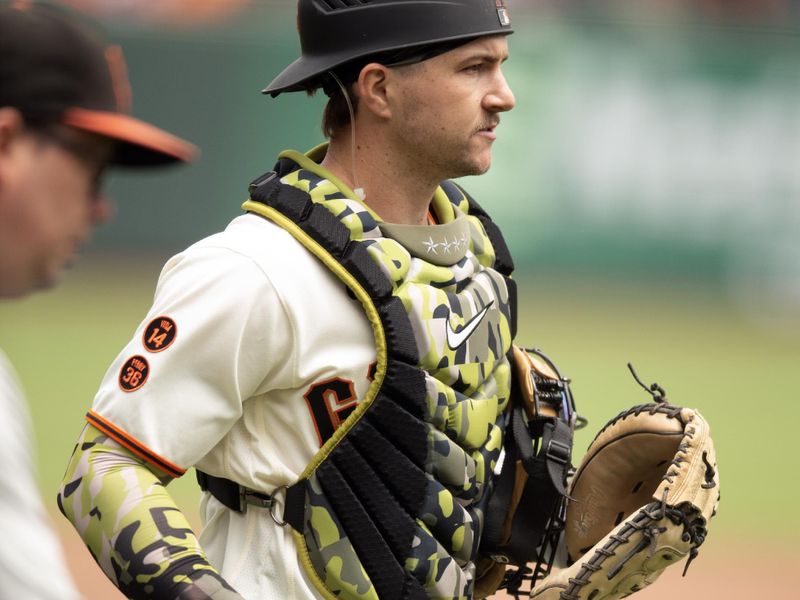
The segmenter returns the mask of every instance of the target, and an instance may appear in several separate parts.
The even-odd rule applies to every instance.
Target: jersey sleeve
[[[268,277],[252,258],[227,246],[206,243],[194,246],[170,260],[162,270],[152,307],[130,341],[116,358],[106,373],[87,418],[92,425],[164,473],[176,477],[195,464],[218,443],[242,414],[242,403],[256,392],[283,385],[283,380],[289,376],[285,359],[293,353],[291,328],[281,301]]]

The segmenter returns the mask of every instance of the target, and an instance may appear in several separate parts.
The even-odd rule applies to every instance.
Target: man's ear
[[[16,108],[10,107],[2,107],[0,110],[0,157],[8,154],[14,141],[19,137],[24,129],[24,120],[21,113]]]
[[[391,79],[391,73],[387,67],[379,63],[369,63],[363,67],[355,84],[359,99],[359,106],[380,118],[386,119],[391,117],[391,108],[387,91],[387,87]]]

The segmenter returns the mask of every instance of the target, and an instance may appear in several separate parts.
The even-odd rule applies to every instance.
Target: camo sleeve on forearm
[[[58,498],[59,508],[72,523],[107,576],[128,598],[160,600],[241,600],[241,596],[232,589],[209,563],[187,520],[165,488],[168,477],[156,474],[141,460],[91,425],[87,425],[80,436],[68,466]]]

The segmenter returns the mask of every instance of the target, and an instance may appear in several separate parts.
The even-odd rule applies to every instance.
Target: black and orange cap
[[[191,160],[197,153],[195,146],[169,133],[131,116],[131,92],[122,51],[118,46],[108,45],[98,28],[85,19],[53,5],[21,0],[11,2],[0,0],[0,107],[16,107],[28,121],[35,122],[57,122],[112,139],[117,143],[111,163],[126,166],[153,166]]]

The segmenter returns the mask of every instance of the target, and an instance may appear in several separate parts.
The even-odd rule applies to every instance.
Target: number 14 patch
[[[144,346],[149,352],[156,353],[166,350],[174,341],[177,333],[177,328],[173,319],[165,316],[161,316],[154,319],[148,324],[144,331],[142,341]]]

